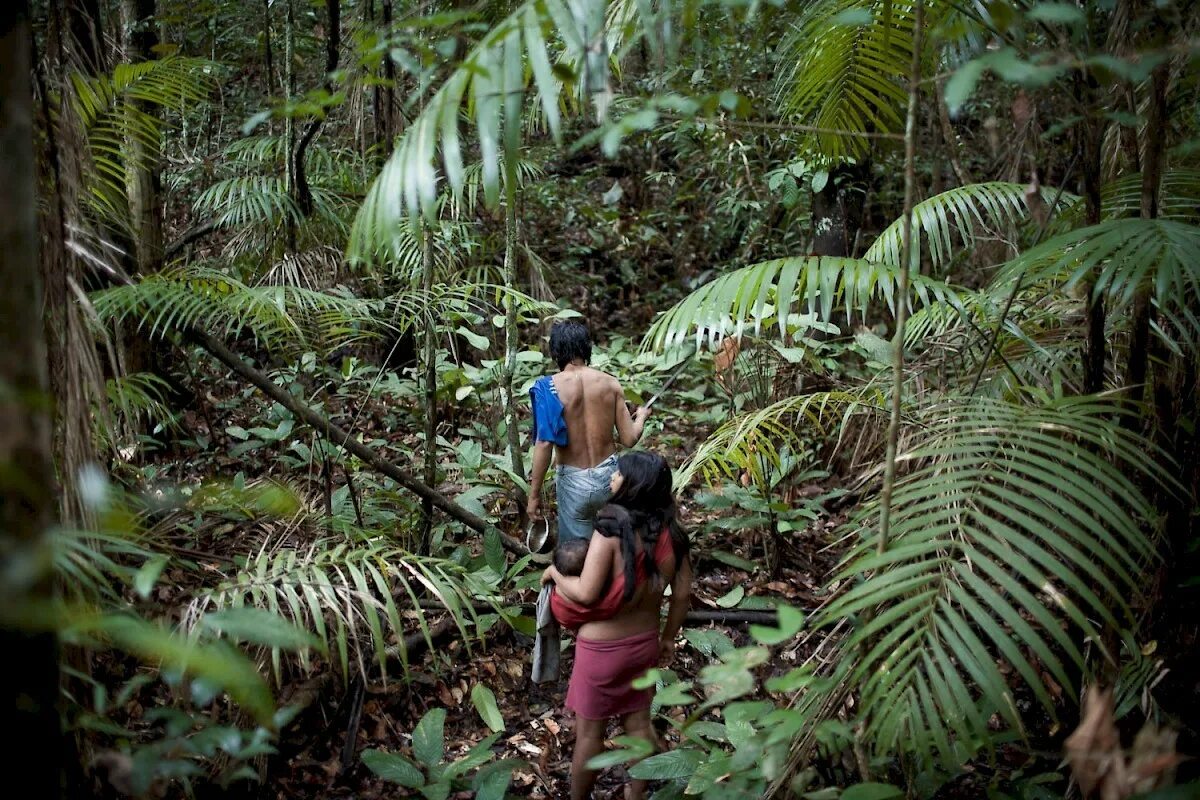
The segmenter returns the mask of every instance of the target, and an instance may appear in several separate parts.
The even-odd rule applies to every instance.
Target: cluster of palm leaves
[[[843,308],[849,317],[882,304],[908,303],[915,311],[905,337],[911,358],[909,381],[895,388],[880,380],[787,399],[725,423],[697,452],[681,474],[717,476],[744,469],[751,459],[773,458],[811,431],[840,437],[865,425],[876,431],[869,446],[855,449],[868,491],[882,474],[882,432],[888,393],[902,392],[900,475],[891,503],[891,535],[879,543],[879,500],[869,501],[844,531],[851,543],[841,574],[850,587],[814,621],[817,626],[858,619],[835,677],[859,692],[869,741],[881,752],[908,752],[923,766],[952,771],[981,748],[990,747],[993,714],[1019,731],[1018,697],[1031,696],[1052,714],[1089,671],[1082,642],[1097,639],[1100,629],[1131,629],[1129,601],[1155,557],[1156,514],[1145,493],[1147,486],[1174,487],[1161,454],[1124,421],[1134,412],[1111,397],[1064,395],[1064,387],[1081,387],[1081,324],[1063,324],[1080,316],[1077,286],[1085,281],[1105,300],[1114,332],[1124,327],[1136,290],[1147,286],[1160,317],[1175,324],[1154,329],[1171,349],[1195,354],[1195,309],[1200,298],[1200,227],[1195,226],[1189,173],[1180,171],[1163,182],[1164,220],[1132,218],[1117,186],[1107,191],[1106,219],[1094,227],[1069,227],[1076,197],[1063,194],[1058,233],[1001,265],[984,289],[970,290],[920,275],[922,261],[940,274],[981,229],[1006,230],[1020,242],[1024,187],[1000,183],[960,187],[929,199],[914,208],[914,228],[929,246],[913,258],[910,296],[895,296],[900,254],[895,226],[887,229],[861,259],[798,258],[752,266],[723,275],[661,315],[647,340],[647,346],[775,329],[782,339],[792,304],[801,302],[824,319]],[[955,364],[940,380],[926,368],[948,354]],[[997,662],[1010,665],[1016,682],[997,671]]]

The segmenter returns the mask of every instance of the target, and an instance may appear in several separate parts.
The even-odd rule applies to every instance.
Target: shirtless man
[[[609,482],[616,465],[614,429],[621,446],[633,447],[640,439],[650,409],[643,407],[630,414],[619,382],[612,376],[589,367],[592,345],[587,327],[581,322],[568,320],[554,324],[550,334],[550,353],[560,369],[557,375],[540,378],[530,390],[534,420],[534,449],[531,488],[526,511],[531,519],[541,519],[541,492],[552,454],[557,454],[556,489],[558,512],[558,542],[591,537],[595,515],[608,499],[610,492]]]

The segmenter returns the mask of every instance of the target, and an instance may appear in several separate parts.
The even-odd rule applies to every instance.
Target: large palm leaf
[[[202,592],[188,605],[183,622],[188,628],[198,623],[206,612],[222,608],[252,606],[280,616],[315,635],[346,675],[352,661],[364,674],[374,660],[386,674],[389,650],[396,641],[402,662],[407,669],[407,655],[403,648],[404,634],[415,625],[432,645],[426,611],[431,604],[449,612],[467,646],[480,628],[473,603],[480,589],[471,585],[468,573],[460,566],[442,559],[422,558],[380,540],[357,543],[348,539],[329,538],[302,545],[265,541],[259,551],[248,558],[244,567],[232,572],[213,589]],[[277,675],[282,664],[279,650],[271,653]],[[309,654],[301,652],[301,665],[308,667]]]
[[[157,159],[162,144],[163,122],[160,116],[149,112],[147,108],[182,109],[185,105],[203,100],[215,83],[214,66],[209,62],[199,59],[172,56],[160,60],[118,65],[110,74],[96,76],[72,75],[73,104],[86,136],[92,162],[89,185],[89,200],[94,210],[107,225],[128,226],[128,209],[125,199],[127,175],[148,166],[137,159]]]
[[[1155,511],[1138,486],[1170,481],[1154,449],[1120,426],[1121,409],[1100,398],[1089,396],[1029,405],[977,398],[952,401],[928,410],[910,431],[910,446],[898,457],[907,474],[898,481],[892,501],[891,537],[880,553],[878,539],[879,503],[868,504],[853,523],[859,535],[840,573],[851,587],[819,616],[820,625],[847,618],[860,620],[847,642],[842,680],[859,690],[869,740],[879,752],[904,752],[953,770],[992,735],[988,728],[997,717],[1019,731],[1017,684],[1054,716],[1059,686],[1065,699],[1077,696],[1076,676],[1087,669],[1080,647],[1086,636],[1096,636],[1096,623],[1118,627],[1131,621],[1127,599],[1139,592],[1142,569],[1154,556],[1153,540],[1145,529]]]
[[[798,451],[805,446],[805,436],[833,437],[835,445],[842,446],[857,428],[861,432],[854,451],[859,455],[864,446],[876,441],[888,414],[885,399],[873,386],[856,390],[841,390],[793,396],[758,410],[735,416],[715,430],[678,471],[675,477],[676,490],[680,490],[699,476],[710,482],[733,478],[746,469],[754,473],[765,467],[774,469],[782,463],[782,450]]]
[[[558,44],[572,54],[574,62],[584,64],[584,85],[604,84],[607,80],[608,57],[587,51],[590,45],[603,40],[604,0],[586,0],[568,5],[559,0],[526,0],[491,29],[424,104],[371,188],[356,221],[360,236],[376,242],[388,242],[400,221],[420,210],[432,211],[438,194],[435,154],[440,148],[446,181],[457,195],[464,185],[463,147],[459,131],[460,118],[465,114],[477,128],[485,200],[490,207],[498,202],[501,148],[509,157],[516,158],[520,140],[528,63],[551,135],[559,139],[561,81],[552,67],[549,54],[555,43],[547,38],[547,32],[557,33]]]
[[[659,351],[681,343],[694,334],[698,343],[707,338],[714,341],[726,335],[739,335],[749,325],[756,333],[775,324],[784,332],[794,304],[805,303],[808,313],[828,319],[836,307],[844,308],[848,315],[865,312],[870,302],[881,299],[894,311],[900,268],[862,259],[820,256],[807,256],[778,259],[749,266],[725,274],[693,292],[658,318],[647,333],[644,345]],[[945,283],[913,273],[910,277],[913,296],[920,304],[942,303],[958,306],[957,291]]]
[[[1005,282],[1021,275],[1028,281],[1060,284],[1067,290],[1090,283],[1093,292],[1105,296],[1110,307],[1118,308],[1130,305],[1139,288],[1149,288],[1158,307],[1169,313],[1188,309],[1200,295],[1200,226],[1165,219],[1119,218],[1058,235],[1009,262],[997,278]]]
[[[1010,230],[1017,227],[1028,218],[1026,195],[1027,187],[1021,184],[1004,182],[990,182],[957,187],[943,192],[917,204],[913,210],[913,244],[911,259],[915,269],[922,257],[922,237],[927,244],[928,255],[935,270],[943,268],[956,254],[955,237],[969,250],[980,231]],[[864,259],[898,266],[901,261],[903,218],[891,222],[864,254]],[[1054,203],[1060,193],[1056,189],[1042,188],[1039,193],[1046,204]],[[1060,204],[1068,205],[1077,200],[1076,196],[1062,193]]]
[[[342,287],[324,292],[288,284],[250,286],[219,270],[197,266],[173,269],[147,276],[137,283],[103,290],[92,295],[94,306],[102,319],[134,319],[157,336],[195,326],[230,337],[244,334],[266,348],[290,354],[307,350],[328,351],[385,330],[400,332],[434,320],[495,313],[487,294],[499,302],[512,301],[519,310],[538,313],[551,307],[522,293],[490,285],[434,285],[430,290],[410,286],[379,300],[358,298]]]
[[[854,135],[868,132],[895,133],[903,129],[903,109],[908,97],[903,82],[912,57],[914,15],[912,6],[881,0],[822,0],[809,6],[781,47],[786,66],[781,73],[779,91],[784,111],[821,130],[810,135],[810,148],[833,160],[861,156],[867,151],[867,139]],[[867,24],[840,24],[857,12],[868,16]]]

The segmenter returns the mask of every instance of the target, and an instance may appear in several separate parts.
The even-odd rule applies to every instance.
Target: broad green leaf
[[[593,769],[604,769],[644,757],[652,753],[654,749],[653,744],[642,738],[628,735],[622,735],[613,740],[618,748],[599,754],[588,761],[588,766]]]
[[[772,645],[777,645],[792,638],[801,628],[805,621],[805,614],[799,610],[787,605],[781,605],[777,608],[778,618],[778,627],[772,627],[757,625],[750,626],[750,634],[759,644]]]
[[[757,568],[756,564],[746,559],[723,550],[715,550],[708,553],[713,559],[742,570],[753,573]]]
[[[977,84],[985,69],[985,64],[980,60],[976,59],[961,65],[946,82],[944,92],[944,97],[948,110],[952,116],[957,114],[974,93]]]
[[[732,608],[737,606],[745,596],[745,588],[741,585],[737,585],[729,592],[716,600],[716,604],[722,608]]]
[[[420,769],[405,757],[401,755],[376,749],[367,749],[362,754],[362,762],[374,773],[384,779],[408,788],[419,788],[425,785],[424,776]]]
[[[498,733],[504,730],[504,722],[503,717],[498,707],[495,696],[491,689],[481,683],[477,683],[471,690],[471,700],[483,720],[493,732]]]
[[[1027,18],[1038,22],[1072,25],[1081,24],[1087,20],[1083,9],[1075,5],[1065,3],[1041,2],[1033,5],[1026,13]]]
[[[435,708],[427,712],[414,729],[412,734],[413,750],[415,756],[419,762],[427,767],[432,767],[440,763],[444,754],[444,726],[447,714],[445,708]]]
[[[629,768],[630,776],[637,779],[662,780],[669,780],[687,778],[691,776],[699,764],[704,760],[706,755],[703,751],[681,748],[651,756]]]
[[[136,592],[140,598],[147,599],[168,561],[168,556],[157,556],[147,560],[134,576],[133,585]]]

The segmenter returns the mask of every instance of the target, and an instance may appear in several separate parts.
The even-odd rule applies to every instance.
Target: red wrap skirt
[[[654,691],[653,687],[643,690],[634,689],[631,682],[657,665],[659,650],[658,630],[649,631],[616,640],[599,641],[578,637],[576,641],[574,662],[566,699],[566,707],[584,719],[599,720],[624,715],[650,707]]]

